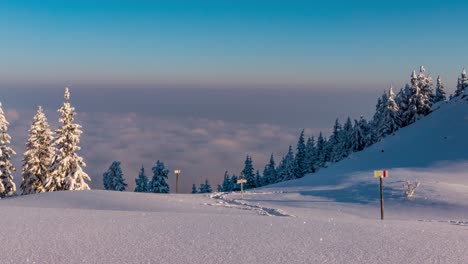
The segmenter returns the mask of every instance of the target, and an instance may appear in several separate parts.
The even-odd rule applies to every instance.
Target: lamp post
[[[176,175],[176,193],[178,193],[178,183],[179,175],[181,171],[178,169],[176,170],[174,170],[174,172]]]

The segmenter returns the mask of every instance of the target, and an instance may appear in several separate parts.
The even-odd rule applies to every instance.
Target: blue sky
[[[0,30],[2,37],[0,44],[0,77],[11,82],[22,81],[89,83],[96,85],[122,83],[153,85],[158,84],[211,84],[218,87],[225,85],[288,85],[319,89],[328,85],[347,86],[359,89],[373,89],[377,86],[395,82],[402,85],[411,69],[423,64],[434,74],[442,74],[451,84],[468,59],[465,46],[468,40],[465,17],[468,3],[461,1],[227,1],[23,1],[7,1],[0,2]]]

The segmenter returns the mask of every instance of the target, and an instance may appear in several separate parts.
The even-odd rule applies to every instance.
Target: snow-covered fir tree
[[[296,174],[296,165],[294,155],[292,148],[292,146],[289,146],[289,148],[288,152],[281,162],[278,168],[279,175],[278,173],[278,175],[281,180],[281,181],[285,181],[294,179],[298,178]]]
[[[192,187],[191,193],[194,194],[198,193],[197,188],[195,184],[193,184]]]
[[[327,143],[325,138],[322,134],[322,132],[320,132],[318,138],[317,137],[316,149],[315,147],[316,152],[315,156],[316,160],[314,163],[315,164],[317,169],[325,167],[328,160],[328,156],[327,152],[326,143]]]
[[[434,103],[437,103],[446,101],[446,93],[445,88],[443,84],[442,80],[440,76],[438,76],[437,80],[436,89],[436,93],[434,99]]]
[[[400,90],[397,94],[395,100],[399,109],[399,118],[401,122],[401,127],[407,126],[409,123],[410,118],[409,117],[409,100],[411,93],[411,89],[409,85],[410,84],[406,84],[404,88],[405,89],[400,89]]]
[[[367,121],[361,116],[359,121],[355,119],[355,123],[353,129],[353,150],[356,151],[360,151],[362,150],[368,145],[367,140],[369,132],[369,127]]]
[[[152,180],[149,182],[148,187],[148,192],[157,193],[169,193],[170,189],[169,186],[166,181],[168,178],[169,170],[166,169],[164,163],[157,160],[156,165],[152,168],[153,174]]]
[[[306,152],[306,148],[304,135],[304,131],[303,129],[300,135],[296,146],[295,163],[295,174],[297,178],[301,178],[307,173]]]
[[[255,184],[255,177],[253,164],[251,156],[247,155],[244,164],[244,168],[241,173],[241,177],[246,180],[247,180],[247,183],[244,184],[244,188],[247,189],[255,188],[257,187]]]
[[[314,173],[316,170],[316,166],[315,162],[316,160],[315,153],[316,155],[315,146],[315,141],[313,136],[309,137],[308,137],[305,148],[305,158],[306,170],[306,174],[309,173]]]
[[[333,127],[333,131],[327,143],[327,147],[330,154],[330,162],[335,162],[339,161],[343,157],[342,140],[342,127],[337,118]]]
[[[134,192],[148,192],[148,182],[149,180],[145,173],[145,171],[143,165],[142,166],[138,176],[135,180],[136,186]]]
[[[49,174],[48,170],[52,159],[55,153],[55,151],[52,145],[53,136],[49,124],[41,106],[39,106],[37,112],[33,118],[33,122],[29,130],[29,137],[26,146],[26,150],[23,155],[22,178],[21,186],[22,194],[31,194],[45,192],[44,185]]]
[[[123,173],[121,167],[121,162],[117,161],[114,161],[109,168],[103,175],[104,187],[106,190],[119,191],[124,191],[127,185],[125,182],[123,177]]]
[[[81,149],[78,145],[80,142],[80,137],[82,133],[80,124],[74,124],[75,112],[75,108],[70,105],[70,95],[69,88],[66,87],[64,96],[65,100],[64,104],[58,111],[61,116],[59,120],[62,125],[56,131],[56,136],[54,144],[58,152],[52,160],[50,168],[50,177],[47,178],[45,185],[46,191],[69,190],[88,190],[90,189],[86,181],[91,181],[90,177],[84,172],[82,168],[87,167],[82,157],[78,156],[76,152]]]
[[[418,119],[423,116],[429,114],[433,103],[434,97],[432,89],[433,82],[431,77],[425,75],[425,70],[423,66],[421,66],[419,75],[416,75],[414,70],[411,76],[411,85],[409,91],[410,93],[407,100],[407,109],[405,113],[403,113],[403,123],[406,125],[413,123]]]
[[[0,198],[13,195],[16,190],[16,186],[13,177],[12,172],[16,170],[11,162],[11,157],[16,154],[14,150],[10,147],[11,136],[8,133],[8,129],[9,123],[6,118],[1,103],[0,104]]]
[[[348,117],[343,127],[342,134],[341,133],[342,140],[341,144],[342,152],[342,158],[344,158],[348,156],[353,150],[353,142],[352,137],[353,131],[353,127],[350,116]]]
[[[277,182],[277,179],[276,166],[273,154],[271,154],[269,162],[265,167],[263,171],[262,184],[261,182],[262,186],[263,186],[275,183]]]
[[[259,170],[256,171],[255,180],[255,184],[257,188],[262,186],[262,176],[260,174]]]
[[[212,193],[212,190],[211,185],[210,185],[208,180],[206,179],[204,183],[200,184],[199,191],[199,193]]]
[[[381,122],[376,131],[379,140],[380,139],[391,134],[397,130],[401,127],[401,123],[398,106],[395,100],[395,95],[393,91],[393,86],[391,86],[389,90],[388,95],[386,98],[385,104],[381,114]]]
[[[234,175],[232,175],[231,180],[231,190],[234,191],[240,191],[241,188],[239,183],[238,185],[237,182],[239,178],[238,176]]]
[[[228,171],[225,171],[223,178],[223,181],[221,186],[222,190],[222,192],[231,192],[233,188],[233,186],[231,182],[231,179],[229,175]]]
[[[468,94],[468,76],[465,68],[463,68],[461,75],[458,79],[457,86],[454,96],[455,97],[456,97]]]

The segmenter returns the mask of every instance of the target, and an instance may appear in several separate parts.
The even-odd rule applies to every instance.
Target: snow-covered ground
[[[0,211],[2,243],[0,247],[1,263],[468,263],[468,119],[468,102],[449,103],[412,126],[400,130],[395,135],[320,172],[295,181],[286,182],[246,193],[202,195],[176,194],[167,195],[112,192],[108,191],[58,192],[7,198],[0,201]],[[373,178],[374,169],[389,169],[390,177],[385,179],[386,221],[380,221],[378,179]],[[404,198],[402,180],[407,179],[422,182],[411,201]]]

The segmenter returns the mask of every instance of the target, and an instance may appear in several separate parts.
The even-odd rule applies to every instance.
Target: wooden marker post
[[[374,171],[374,176],[380,180],[380,198],[381,216],[381,220],[384,220],[384,195],[383,178],[384,178],[388,177],[388,171],[386,170],[378,170]]]
[[[243,198],[243,184],[248,182],[247,181],[246,179],[239,179],[236,181],[238,182],[236,183],[241,185],[241,190],[242,200]]]
[[[381,214],[381,220],[384,220],[384,196],[383,181],[383,177],[380,177],[380,198]]]

